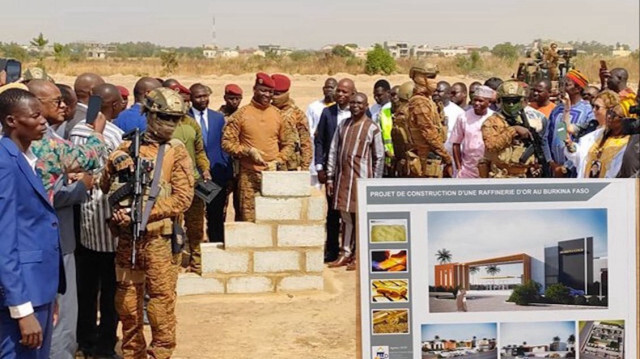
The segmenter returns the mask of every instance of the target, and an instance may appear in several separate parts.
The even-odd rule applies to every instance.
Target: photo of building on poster
[[[571,321],[563,321],[561,322],[534,322],[512,323],[500,323],[500,354],[501,359],[523,358],[576,358],[576,345],[575,322]]]
[[[579,330],[580,358],[585,359],[625,359],[624,353],[625,329],[624,320],[605,320],[601,321],[583,321],[579,322]]]
[[[433,359],[458,357],[466,359],[498,359],[497,340],[497,323],[465,323],[463,324],[423,324],[421,327],[421,359]]]
[[[608,303],[607,209],[559,209],[555,210],[445,211],[428,213],[428,252],[425,265],[429,265],[429,312],[473,312],[607,309]]]

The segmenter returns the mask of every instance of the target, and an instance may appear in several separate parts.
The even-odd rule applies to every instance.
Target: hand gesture
[[[21,336],[20,344],[30,349],[37,349],[41,347],[43,342],[43,334],[42,329],[40,324],[33,313],[25,317],[18,319]]]

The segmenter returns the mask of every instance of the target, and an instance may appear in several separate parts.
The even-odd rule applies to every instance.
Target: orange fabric
[[[540,107],[537,103],[533,102],[532,101],[529,105],[533,108],[539,111],[544,114],[547,119],[549,118],[552,111],[556,106],[556,104],[552,102],[545,106]]]

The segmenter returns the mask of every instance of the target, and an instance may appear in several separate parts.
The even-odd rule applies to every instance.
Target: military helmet
[[[423,75],[427,77],[428,78],[435,78],[439,72],[438,66],[434,64],[427,63],[419,67],[418,65],[414,66],[410,69],[409,77],[412,79],[416,76],[419,75]]]
[[[25,70],[22,77],[23,77],[23,81],[40,80],[44,80],[52,82],[54,82],[52,78],[49,76],[45,70],[39,67],[32,67]]]
[[[397,94],[398,98],[404,101],[408,101],[411,97],[413,93],[414,85],[415,84],[411,81],[402,84],[397,91]]]
[[[498,88],[496,92],[498,98],[502,98],[506,97],[508,98],[521,97],[526,97],[527,93],[525,88],[522,83],[516,80],[509,80],[502,83]]]
[[[177,116],[182,116],[186,114],[186,105],[180,93],[170,89],[161,87],[162,88],[157,88],[149,92],[145,99],[144,106],[147,111],[151,113],[156,113]]]

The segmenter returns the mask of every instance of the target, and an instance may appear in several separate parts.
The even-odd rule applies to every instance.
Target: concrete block
[[[273,221],[296,220],[302,219],[303,198],[276,198],[256,196],[255,200],[256,202],[255,208],[256,212],[256,221]]]
[[[225,248],[242,248],[269,247],[273,246],[272,229],[270,225],[252,223],[250,222],[227,222],[225,225]]]
[[[262,171],[262,183],[261,192],[263,197],[302,197],[309,196],[311,192],[311,188],[310,171]]]
[[[305,267],[307,272],[322,272],[324,268],[324,250],[312,250],[305,253],[306,265]]]
[[[228,251],[221,248],[221,244],[211,243],[201,243],[202,261],[202,269],[203,273],[246,273],[249,269],[249,252],[243,251]]]
[[[254,252],[254,273],[269,273],[288,271],[296,271],[300,270],[300,253],[293,251],[266,251],[262,252]]]
[[[325,227],[323,224],[314,224],[310,225],[279,225],[277,231],[277,243],[278,247],[304,247],[323,246],[326,240]]]
[[[238,277],[230,278],[227,283],[227,293],[231,294],[238,293],[257,293],[274,292],[274,286],[273,282],[270,278],[266,277],[258,276],[247,276],[245,277]]]
[[[326,220],[327,210],[327,203],[325,195],[314,195],[308,199],[307,218],[309,220],[318,221],[322,220]]]
[[[310,275],[308,276],[298,276],[286,277],[281,280],[277,287],[277,292],[284,291],[294,291],[317,290],[323,290],[324,284],[323,277],[320,275]]]
[[[209,294],[223,294],[225,291],[225,286],[223,281],[213,278],[202,277],[193,273],[186,273],[181,275],[180,273],[177,284],[177,294],[180,296],[186,295]]]

